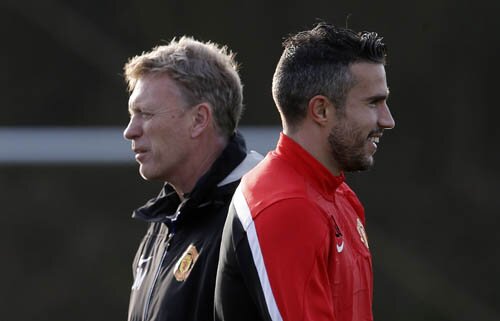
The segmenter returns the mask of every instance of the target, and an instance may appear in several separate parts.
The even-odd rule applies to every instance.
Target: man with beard
[[[384,130],[393,128],[395,124],[387,105],[389,92],[385,72],[386,49],[381,37],[372,32],[355,33],[351,30],[320,23],[311,30],[304,31],[290,37],[284,42],[284,50],[273,77],[273,96],[282,120],[283,128],[276,149],[268,154],[265,159],[243,178],[233,197],[223,234],[217,275],[215,299],[215,315],[217,320],[265,320],[358,321],[372,320],[372,266],[368,240],[364,229],[365,219],[364,209],[355,194],[345,182],[344,172],[366,170],[373,165],[373,156]]]

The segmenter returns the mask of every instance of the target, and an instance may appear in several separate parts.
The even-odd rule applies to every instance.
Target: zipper
[[[170,242],[174,235],[174,232],[170,232],[166,240],[164,241],[166,244],[160,263],[157,269],[151,286],[145,302],[143,313],[143,321],[147,321],[149,307],[152,299],[152,295],[157,281],[163,265],[164,260],[168,252],[170,246]]]

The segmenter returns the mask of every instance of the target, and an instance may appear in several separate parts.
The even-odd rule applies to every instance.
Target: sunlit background
[[[251,140],[250,147],[265,153],[276,142],[279,119],[271,97],[271,78],[281,51],[281,41],[286,35],[312,26],[319,19],[360,30],[378,31],[389,47],[388,81],[391,90],[390,105],[397,127],[383,136],[373,171],[348,175],[349,182],[365,205],[369,240],[374,259],[375,284],[374,309],[376,320],[393,321],[500,321],[500,260],[498,224],[500,211],[498,106],[500,62],[500,1],[425,0],[417,1],[260,1],[194,1],[1,0],[0,5],[0,87],[2,111],[0,115],[0,240],[1,320],[126,321],[129,290],[132,282],[132,259],[146,226],[131,219],[132,210],[157,194],[161,184],[143,182],[120,134],[128,120],[126,92],[121,69],[127,58],[184,34],[228,45],[237,55],[245,88],[245,113],[241,123]]]

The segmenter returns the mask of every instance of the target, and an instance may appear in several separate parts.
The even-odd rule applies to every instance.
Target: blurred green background
[[[485,321],[500,320],[500,263],[498,223],[499,205],[498,100],[500,43],[500,2],[452,0],[390,1],[223,1],[139,0],[107,1],[3,0],[0,4],[1,57],[0,61],[1,127],[28,126],[124,127],[128,121],[126,89],[121,74],[123,65],[129,57],[185,34],[228,45],[237,55],[245,88],[245,112],[241,124],[245,126],[280,126],[271,95],[271,78],[281,51],[281,41],[286,35],[309,27],[319,19],[358,30],[376,31],[384,37],[390,51],[387,73],[391,94],[389,104],[396,120],[396,128],[385,135],[376,157],[377,165],[371,172],[348,175],[349,182],[365,205],[367,216],[367,229],[374,258],[375,281],[374,306],[376,320],[392,321],[401,320]],[[132,210],[157,194],[160,184],[144,182],[139,176],[134,162],[116,163],[0,164],[0,198],[3,209],[0,218],[1,290],[0,301],[1,320],[36,320],[111,321],[126,320],[132,259],[145,228],[143,224],[130,219]],[[0,146],[0,153],[10,153],[7,148]]]

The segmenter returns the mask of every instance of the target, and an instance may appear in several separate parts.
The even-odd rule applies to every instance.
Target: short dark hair
[[[386,63],[387,48],[376,32],[361,32],[357,33],[350,29],[337,27],[327,23],[321,22],[312,29],[300,32],[287,38],[283,43],[284,50],[274,73],[272,89],[274,100],[282,116],[288,125],[292,127],[300,123],[305,116],[308,101],[316,95],[324,95],[332,101],[337,108],[342,108],[348,91],[353,87],[355,81],[350,72],[349,68],[352,63],[361,62]]]

